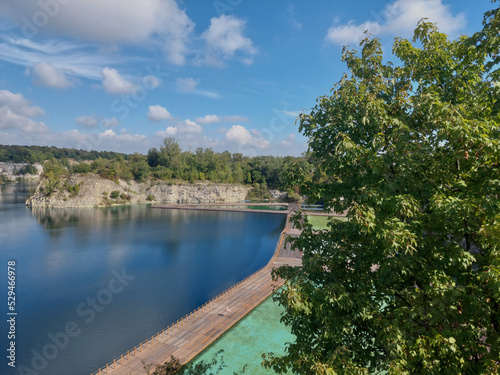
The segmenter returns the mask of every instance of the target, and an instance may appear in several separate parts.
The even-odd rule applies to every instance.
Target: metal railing
[[[187,314],[161,331],[159,331],[154,335],[139,344],[132,349],[123,354],[112,361],[107,363],[96,371],[91,373],[90,375],[97,375],[108,374],[109,371],[115,369],[126,362],[131,356],[135,357],[137,352],[142,352],[142,350],[148,348],[148,343],[151,347],[155,342],[158,343],[161,338],[165,337],[168,333],[181,326],[194,317],[200,314],[203,309],[212,305],[228,295],[238,287],[256,277],[266,270],[277,255],[278,255],[281,248],[286,231],[289,225],[287,214],[287,219],[285,229],[281,232],[279,240],[274,253],[269,263],[244,279],[240,281],[211,299],[191,312]]]

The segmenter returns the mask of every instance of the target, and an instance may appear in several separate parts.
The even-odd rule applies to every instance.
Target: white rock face
[[[271,196],[272,199],[277,200],[281,200],[286,199],[288,195],[287,192],[282,191],[278,190],[269,190],[269,192]]]
[[[15,180],[19,177],[32,181],[37,181],[40,177],[40,176],[43,171],[43,166],[38,163],[33,164],[37,170],[37,174],[33,174],[19,175],[16,173],[22,168],[30,163],[22,163],[4,162],[0,162],[0,175],[4,175],[10,180]]]
[[[71,186],[81,184],[78,194],[74,197],[70,197],[70,192],[63,188],[48,196],[42,191],[47,181],[43,179],[37,187],[35,194],[26,201],[27,205],[33,207],[96,207],[116,204],[145,203],[151,202],[148,197],[152,198],[154,203],[193,203],[238,202],[244,200],[251,187],[241,185],[219,184],[202,183],[196,184],[171,184],[164,182],[153,184],[151,182],[139,183],[133,181],[129,182],[120,180],[116,182],[93,175],[72,175],[66,183]],[[118,191],[119,197],[114,199],[109,196],[114,191]]]

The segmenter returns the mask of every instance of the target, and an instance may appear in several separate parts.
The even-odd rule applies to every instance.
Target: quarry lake
[[[208,212],[152,209],[144,205],[103,208],[59,209],[27,209],[24,204],[32,184],[0,184],[0,283],[3,315],[0,336],[1,359],[0,374],[40,374],[61,375],[88,374],[146,339],[267,264],[273,253],[285,220],[284,215],[229,212]],[[15,340],[8,339],[9,324],[7,267],[9,261],[15,261]],[[15,368],[9,367],[6,355],[11,341],[15,341]]]

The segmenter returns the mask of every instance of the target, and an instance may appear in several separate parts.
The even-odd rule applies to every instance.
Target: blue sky
[[[299,134],[295,119],[301,111],[309,112],[318,96],[326,95],[347,69],[340,60],[342,45],[357,46],[366,28],[383,41],[387,60],[394,60],[390,55],[393,40],[397,35],[410,38],[419,19],[426,17],[451,37],[480,30],[484,12],[494,7],[489,0],[350,0],[273,1],[253,0],[28,0],[7,1],[2,0],[0,4],[0,144],[41,145],[145,153],[152,147],[159,147],[164,137],[173,135],[185,150],[210,147],[217,151],[241,152],[247,155],[300,155],[307,147],[307,140]]]

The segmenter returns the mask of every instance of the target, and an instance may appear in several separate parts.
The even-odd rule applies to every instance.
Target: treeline
[[[94,160],[101,158],[111,160],[119,156],[127,158],[127,155],[121,153],[104,151],[100,152],[96,151],[92,151],[44,146],[29,146],[7,145],[0,145],[0,162],[29,163],[42,163],[47,160],[54,159],[58,160],[65,159],[73,159],[77,161],[90,160]]]
[[[52,191],[60,185],[61,177],[74,173],[93,173],[105,178],[113,180],[122,179],[122,180],[142,182],[148,179],[168,181],[187,181],[192,183],[200,181],[207,181],[219,183],[229,183],[248,184],[254,187],[249,198],[269,198],[268,188],[287,191],[290,197],[296,197],[296,192],[287,185],[287,173],[298,165],[306,169],[312,169],[311,162],[308,156],[298,157],[257,156],[253,157],[244,156],[240,153],[231,153],[227,151],[220,153],[214,151],[210,148],[199,148],[195,151],[183,151],[174,138],[165,138],[159,149],[155,148],[150,149],[147,155],[136,153],[130,155],[115,153],[62,149],[51,147],[42,148],[50,156],[44,166],[44,176],[49,180],[48,191]],[[2,146],[2,150],[13,149],[18,151],[27,150],[24,154],[39,158],[40,146]],[[18,162],[34,162],[28,156],[24,158],[17,158]],[[69,157],[65,155],[78,155],[78,157]]]

